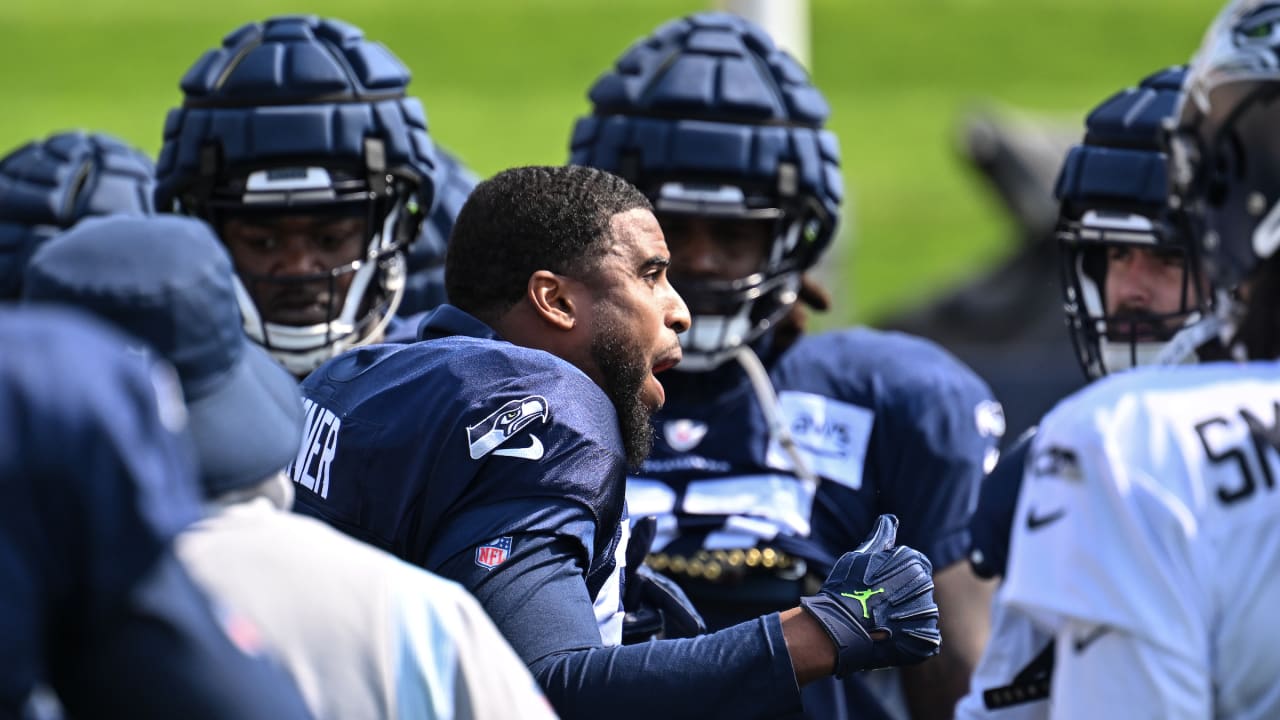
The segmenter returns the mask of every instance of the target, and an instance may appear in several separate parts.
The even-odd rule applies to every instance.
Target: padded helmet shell
[[[0,159],[0,299],[15,299],[20,295],[22,273],[31,254],[39,244],[85,217],[122,213],[136,215],[153,215],[153,164],[145,154],[109,134],[71,131],[53,134],[42,140],[29,142]]]

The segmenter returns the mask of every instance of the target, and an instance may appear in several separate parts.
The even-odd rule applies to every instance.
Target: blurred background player
[[[293,374],[301,378],[325,360],[349,348],[412,332],[414,327],[400,327],[395,316],[406,288],[405,249],[418,235],[435,199],[438,162],[420,101],[405,94],[410,72],[385,46],[365,40],[359,29],[336,20],[292,15],[246,25],[224,37],[222,46],[205,53],[182,79],[183,105],[169,112],[157,169],[156,208],[201,217],[213,226],[228,249],[237,272],[245,330]]]
[[[321,523],[292,513],[293,487],[281,470],[298,454],[304,413],[296,382],[242,331],[231,263],[218,240],[204,222],[170,215],[150,218],[117,217],[85,221],[39,248],[26,272],[25,300],[68,303],[113,321],[178,368],[209,515],[181,534],[177,552],[196,580],[222,603],[243,613],[258,625],[261,642],[292,674],[316,718],[377,717],[548,717],[552,715],[530,676],[473,599],[458,587],[348,538]]]
[[[1280,116],[1280,3],[1239,1],[1225,8],[1210,28],[1188,74],[1168,147],[1174,203],[1186,212],[1193,247],[1209,269],[1233,354],[1256,360],[1247,364],[1221,362],[1161,370],[1141,369],[1111,377],[1066,400],[1042,422],[1018,506],[1002,603],[1029,616],[1055,638],[1049,717],[1265,718],[1280,714],[1279,652],[1267,626],[1280,594],[1280,535],[1275,532],[1280,500],[1273,481],[1280,444],[1280,381],[1278,377],[1280,281],[1280,146],[1276,129]]]
[[[1087,115],[1084,141],[1070,150],[1061,169],[1055,192],[1060,203],[1059,240],[1062,246],[1064,307],[1068,326],[1082,369],[1090,381],[1134,366],[1182,364],[1223,357],[1218,337],[1222,324],[1213,311],[1212,292],[1182,216],[1168,206],[1167,157],[1160,142],[1161,127],[1175,112],[1186,68],[1174,67],[1151,74],[1134,87],[1114,94]],[[992,637],[968,694],[957,710],[958,717],[1045,717],[1052,656],[1051,637],[1035,629],[1027,618],[996,603]],[[1004,575],[1015,507],[1035,428],[1011,446],[984,484],[971,524],[971,560],[978,575],[992,577]]]
[[[631,517],[659,516],[651,564],[679,581],[714,630],[791,605],[885,512],[900,517],[902,542],[923,550],[933,563],[944,638],[941,656],[908,670],[854,676],[842,691],[833,681],[806,688],[805,711],[812,717],[870,717],[950,717],[986,641],[989,590],[966,564],[968,514],[984,470],[994,464],[1004,419],[986,384],[938,346],[909,336],[859,329],[801,338],[798,299],[825,308],[825,292],[807,275],[832,241],[843,200],[837,139],[824,128],[828,104],[800,66],[751,23],[729,14],[707,13],[672,21],[633,45],[589,91],[593,114],[578,121],[571,140],[571,162],[607,169],[635,183],[652,201],[671,252],[671,281],[689,305],[693,324],[681,338],[685,359],[664,378],[668,401],[658,415],[654,453],[627,483]]]
[[[0,159],[0,300],[13,300],[19,296],[22,272],[35,249],[55,233],[70,227],[81,218],[116,213],[147,216],[153,213],[153,168],[151,160],[141,152],[106,134],[74,131],[53,134],[42,140],[29,142]]]
[[[127,346],[133,341],[84,316],[53,308],[9,308],[0,317],[0,492],[0,715],[19,718],[36,683],[48,685],[70,717],[309,718],[288,676],[255,655],[255,626],[243,617],[221,611],[218,619],[175,559],[172,544],[175,535],[200,514],[181,398],[170,368],[138,355]],[[27,708],[38,714],[48,705]]]
[[[409,247],[407,253],[407,273],[404,294],[396,315],[407,319],[391,335],[392,340],[411,341],[416,338],[416,327],[422,313],[447,302],[444,280],[444,271],[447,243],[455,219],[465,201],[478,182],[477,176],[456,157],[437,144],[436,151],[438,169],[435,178],[435,199],[434,208],[423,222],[419,236]]]

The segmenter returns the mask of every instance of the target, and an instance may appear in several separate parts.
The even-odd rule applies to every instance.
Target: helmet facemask
[[[183,102],[166,117],[163,146],[156,164],[156,207],[200,217],[223,233],[228,222],[248,216],[276,220],[271,229],[287,240],[288,261],[272,269],[267,245],[252,267],[228,244],[242,278],[241,302],[247,332],[296,375],[306,375],[323,361],[355,345],[378,340],[404,292],[404,260],[400,256],[434,203],[437,160],[421,103],[405,93],[411,77],[403,63],[383,45],[365,39],[360,29],[337,20],[290,14],[244,25],[224,37],[220,46],[202,54],[182,79]],[[301,245],[312,217],[336,214],[362,219],[364,242],[329,244],[334,237],[357,237],[345,231]],[[318,298],[313,307],[282,300],[270,308],[251,302],[268,284],[314,288]]]
[[[1194,349],[1208,338],[1202,339],[1184,348],[1183,343],[1171,344],[1174,338],[1211,318],[1211,297],[1190,245],[1172,241],[1173,229],[1142,214],[1087,210],[1077,222],[1065,223],[1059,238],[1063,251],[1063,282],[1067,323],[1081,364],[1089,378],[1097,379],[1107,374],[1144,365],[1195,362]],[[1112,257],[1121,258],[1136,252],[1153,253],[1156,264],[1180,267],[1177,279],[1168,281],[1176,287],[1156,287],[1154,304],[1167,306],[1151,308],[1108,307],[1107,276]],[[1171,291],[1178,297],[1175,303],[1166,302]],[[1160,286],[1158,278],[1149,278],[1145,282]]]
[[[813,222],[806,222],[801,213],[765,196],[754,196],[739,186],[702,183],[665,182],[650,194],[672,250],[673,259],[678,258],[681,239],[671,229],[671,220],[683,217],[697,218],[712,222],[724,220],[760,223],[766,227],[767,239],[760,265],[741,277],[708,277],[681,267],[680,261],[673,262],[671,281],[690,309],[692,325],[680,337],[684,358],[676,370],[699,372],[713,369],[733,357],[739,347],[753,343],[767,333],[790,309],[797,300],[806,247],[805,231],[814,232]]]
[[[370,190],[370,183],[358,174],[314,166],[257,169],[216,185],[197,213],[211,223],[227,242],[227,225],[234,221],[269,224],[290,216],[335,221],[359,219],[363,237],[355,253],[331,266],[307,274],[262,272],[243,264],[230,244],[237,271],[237,290],[246,333],[297,376],[305,375],[329,358],[358,345],[379,341],[403,296],[406,270],[403,252],[421,220],[411,183],[402,180],[384,183],[380,191]],[[316,318],[285,320],[263,300],[274,296],[306,306],[308,297],[317,298]]]

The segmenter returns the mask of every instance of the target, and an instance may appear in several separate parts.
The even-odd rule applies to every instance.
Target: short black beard
[[[643,351],[626,336],[626,330],[612,318],[601,318],[592,340],[590,353],[602,376],[603,389],[616,409],[628,467],[632,471],[637,472],[652,448],[654,432],[651,420],[651,413],[641,400],[641,391],[652,369],[642,362]]]

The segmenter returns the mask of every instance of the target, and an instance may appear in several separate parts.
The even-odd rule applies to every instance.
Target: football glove
[[[626,559],[627,563],[623,604],[625,612],[623,626],[623,644],[632,644],[649,640],[691,637],[707,632],[705,623],[693,604],[675,581],[645,565],[644,561],[656,533],[656,517],[645,517],[633,523]]]
[[[937,607],[933,599],[932,565],[924,555],[908,547],[894,547],[898,521],[894,515],[881,515],[869,537],[858,548],[839,559],[817,595],[801,598],[801,606],[818,620],[837,648],[836,676],[844,677],[856,671],[918,663],[937,653],[941,644]]]

